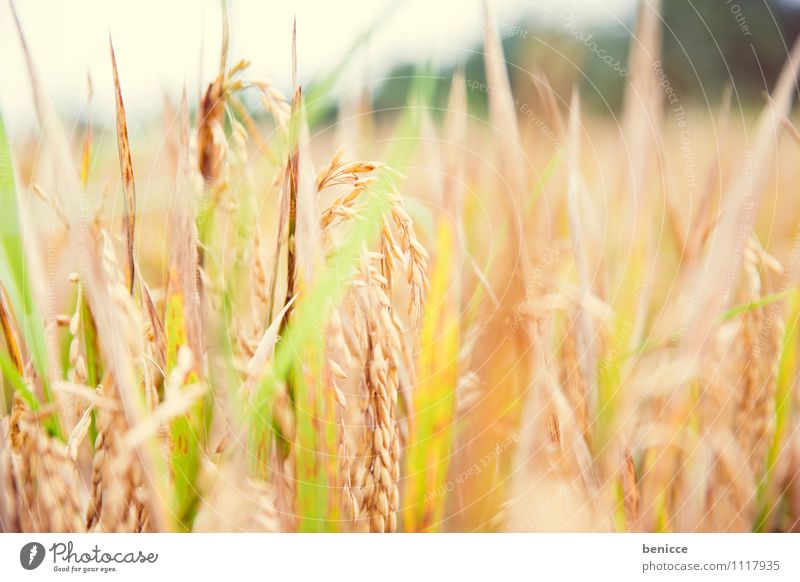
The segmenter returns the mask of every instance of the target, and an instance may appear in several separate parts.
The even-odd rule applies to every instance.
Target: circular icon
[[[23,568],[27,570],[33,570],[40,566],[44,559],[46,554],[44,546],[37,542],[30,542],[23,546],[20,552],[20,562]]]

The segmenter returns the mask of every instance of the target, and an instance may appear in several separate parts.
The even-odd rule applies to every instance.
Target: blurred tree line
[[[664,70],[676,91],[700,99],[716,99],[725,85],[730,83],[740,100],[763,102],[761,92],[772,89],[794,41],[800,32],[800,3],[796,0],[666,0],[664,4],[665,25],[663,42]]]
[[[715,103],[727,84],[732,86],[735,99],[744,104],[763,104],[763,92],[772,88],[791,47],[800,32],[800,0],[663,0],[662,66],[671,86],[683,102],[697,101]],[[504,36],[503,43],[515,94],[522,102],[534,105],[538,98],[529,75],[543,72],[559,94],[567,101],[570,89],[576,82],[580,85],[585,102],[596,108],[610,112],[620,109],[627,76],[616,63],[627,66],[628,52],[636,15],[631,12],[627,22],[601,25],[582,22],[580,16],[566,11],[557,17],[555,25],[542,27],[533,22],[523,22],[503,28],[517,32]],[[389,73],[374,97],[376,109],[391,109],[404,106],[411,80],[424,69],[407,63]],[[464,76],[476,86],[485,81],[482,54],[476,49],[460,66]],[[436,72],[435,105],[444,106],[452,75],[457,71],[453,68]],[[473,89],[468,91],[470,106],[477,114],[486,110],[486,91]]]

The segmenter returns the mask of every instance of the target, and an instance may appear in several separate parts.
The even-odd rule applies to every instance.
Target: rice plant
[[[186,94],[166,103],[158,155],[130,138],[125,115],[126,79],[117,72],[126,55],[108,48],[116,108],[116,149],[87,124],[78,140],[67,134],[39,80],[21,22],[14,14],[30,82],[36,110],[43,155],[10,140],[0,116],[0,299],[2,395],[0,426],[0,530],[8,532],[264,531],[269,532],[616,531],[787,531],[800,529],[800,452],[798,370],[797,208],[792,182],[799,139],[791,118],[800,54],[796,43],[748,136],[732,134],[713,144],[712,125],[731,115],[723,102],[718,113],[694,112],[706,147],[707,178],[696,198],[682,196],[677,138],[664,116],[665,94],[656,71],[660,48],[658,5],[641,3],[620,129],[594,117],[582,104],[579,89],[560,96],[543,73],[530,76],[540,98],[536,118],[548,132],[533,131],[514,94],[500,37],[487,11],[483,52],[488,105],[486,116],[469,105],[475,87],[461,70],[452,78],[445,106],[437,107],[429,77],[420,70],[401,113],[379,119],[365,100],[338,124],[355,141],[341,145],[315,133],[336,105],[329,90],[337,73],[307,88],[297,81],[303,55],[288,46],[291,93],[252,75],[248,61],[229,62],[229,18],[223,1],[223,37],[218,70],[194,104]],[[138,171],[147,158],[157,169],[158,211],[142,212]],[[773,203],[787,218],[760,226]]]

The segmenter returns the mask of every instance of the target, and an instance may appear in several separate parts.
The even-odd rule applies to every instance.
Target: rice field
[[[602,116],[583,105],[580,90],[556,91],[543,73],[529,73],[535,102],[517,97],[497,26],[484,14],[484,80],[472,79],[461,69],[451,76],[444,106],[434,101],[428,75],[414,77],[405,106],[380,116],[366,93],[354,102],[335,103],[335,72],[307,89],[298,82],[304,55],[287,46],[290,93],[252,74],[248,62],[229,59],[226,3],[219,70],[195,100],[184,93],[165,98],[163,118],[130,140],[125,110],[126,83],[110,38],[107,64],[114,72],[116,136],[107,136],[86,122],[70,133],[42,85],[25,40],[25,22],[15,21],[27,61],[30,91],[39,123],[33,140],[10,140],[0,116],[0,371],[0,532],[526,532],[530,531],[657,532],[800,531],[800,387],[798,383],[800,208],[796,193],[800,139],[792,113],[800,61],[800,42],[787,54],[779,80],[755,112],[737,108],[729,93],[708,109],[678,102],[659,63],[661,42],[657,3],[641,3],[626,69],[625,99],[620,117]],[[485,113],[473,107],[476,98],[488,101]]]

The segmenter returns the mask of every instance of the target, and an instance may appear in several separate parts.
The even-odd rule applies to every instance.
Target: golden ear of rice
[[[80,490],[79,475],[69,455],[67,446],[57,438],[45,434],[38,428],[39,420],[32,415],[30,410],[17,393],[14,398],[13,411],[9,418],[12,438],[11,468],[18,497],[16,501],[21,531],[54,532],[84,532],[80,512]],[[5,467],[0,457],[0,470]],[[5,447],[0,449],[1,458]]]

